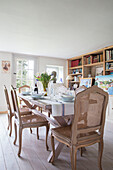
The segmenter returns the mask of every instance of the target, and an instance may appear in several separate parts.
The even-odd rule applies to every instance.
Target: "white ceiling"
[[[69,58],[75,56],[110,45],[113,45],[113,0],[9,0],[0,0],[0,51],[5,51],[43,56],[46,56],[62,58]]]

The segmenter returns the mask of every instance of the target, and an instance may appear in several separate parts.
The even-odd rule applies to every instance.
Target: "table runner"
[[[35,100],[33,100],[31,96],[25,96],[21,94],[19,94],[19,98],[20,97],[31,102],[31,103],[35,103],[36,105],[36,102],[38,106],[39,102],[41,104],[45,104],[43,105],[50,106],[51,104],[52,110],[52,116],[60,116],[73,115],[74,113],[74,101],[72,102],[65,102],[59,99],[54,97],[52,100],[49,96],[48,98],[48,96],[41,99]]]

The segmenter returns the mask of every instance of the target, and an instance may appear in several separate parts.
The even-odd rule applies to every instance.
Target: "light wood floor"
[[[44,127],[40,128],[39,132],[40,136],[40,140],[37,140],[36,135],[36,129],[33,129],[33,134],[30,134],[30,133],[29,129],[27,129],[23,130],[23,137],[22,142],[23,140],[22,147],[22,151],[21,158],[18,158],[17,154],[18,150],[18,139],[17,141],[17,145],[15,146],[13,145],[14,135],[14,127],[13,129],[13,133],[11,137],[8,136],[7,123],[7,115],[5,114],[0,114],[0,170],[20,170],[18,169],[25,170],[71,170],[70,153],[70,152],[69,148],[65,146],[62,151],[58,158],[53,165],[47,162],[47,159],[50,153],[51,148],[51,144],[50,135],[48,141],[50,151],[46,151],[45,142],[45,129]],[[82,157],[80,157],[79,151],[77,154],[77,170],[98,170],[98,163],[97,159],[98,151],[98,145],[96,144],[94,145],[86,148],[86,150]],[[107,122],[105,128],[104,144],[103,163],[103,170],[113,170],[113,123]]]

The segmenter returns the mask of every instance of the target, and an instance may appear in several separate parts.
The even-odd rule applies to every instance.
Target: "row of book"
[[[103,60],[103,54],[99,54],[94,56],[91,55],[85,56],[85,64],[89,64],[93,63],[102,62]]]
[[[82,65],[82,60],[80,59],[75,60],[71,61],[71,67],[74,67]]]
[[[113,69],[113,63],[106,63],[106,70]]]
[[[106,61],[111,60],[113,60],[113,50],[106,50]]]
[[[92,57],[92,63],[101,62],[103,61],[103,54],[99,54],[97,55]]]

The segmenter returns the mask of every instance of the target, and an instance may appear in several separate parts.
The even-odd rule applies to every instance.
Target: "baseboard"
[[[7,111],[0,111],[0,114],[7,114],[9,112]]]

